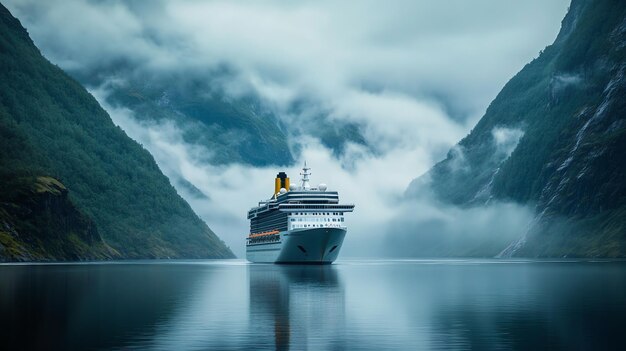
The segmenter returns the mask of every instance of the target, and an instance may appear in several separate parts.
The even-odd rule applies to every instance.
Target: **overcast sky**
[[[346,200],[357,204],[357,210],[349,221],[352,237],[371,231],[393,215],[395,202],[412,179],[423,173],[444,155],[447,150],[470,130],[505,83],[555,38],[568,6],[568,0],[488,1],[236,1],[161,1],[9,0],[4,2],[12,13],[21,20],[44,55],[54,63],[73,73],[96,72],[114,62],[125,62],[138,72],[206,74],[227,65],[235,74],[220,87],[233,96],[254,92],[280,116],[288,121],[287,106],[298,99],[310,100],[312,108],[328,112],[332,118],[357,122],[362,125],[367,142],[378,144],[383,153],[373,155],[353,144],[339,160],[314,139],[291,141],[305,147],[298,164],[306,158],[313,167],[314,182],[326,182]],[[247,230],[245,211],[266,195],[277,169],[233,165],[219,167],[202,163],[195,157],[197,146],[185,144],[175,126],[169,124],[149,125],[136,123],[132,111],[111,108],[104,103],[107,92],[103,87],[91,86],[91,90],[107,109],[115,122],[152,152],[159,165],[169,177],[183,177],[211,196],[211,200],[192,199],[179,189],[195,209],[239,256],[243,253],[243,238]],[[297,172],[295,165],[288,170],[294,179]],[[348,253],[355,240],[347,238]]]

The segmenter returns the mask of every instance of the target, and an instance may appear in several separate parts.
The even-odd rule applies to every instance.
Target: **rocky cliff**
[[[14,178],[3,182],[0,195],[0,260],[12,261],[73,260],[92,260],[117,258],[121,255],[105,243],[99,234],[95,223],[73,204],[64,185],[54,178],[41,176]]]
[[[470,134],[458,143],[443,160],[422,177],[415,180],[406,192],[410,198],[431,191],[439,201],[464,207],[478,207],[499,202],[512,202],[534,208],[535,217],[525,235],[501,250],[501,256],[533,256],[626,257],[626,83],[623,76],[626,65],[626,2],[605,0],[587,1],[573,0],[555,42],[544,50],[507,83]]]

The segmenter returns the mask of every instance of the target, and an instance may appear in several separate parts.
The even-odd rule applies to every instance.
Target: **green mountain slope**
[[[138,121],[150,123],[174,122],[181,131],[185,142],[203,146],[208,150],[205,161],[215,164],[244,163],[261,166],[272,164],[285,165],[293,162],[285,132],[275,116],[262,108],[254,99],[229,100],[221,93],[211,87],[211,83],[187,73],[178,75],[164,74],[164,76],[139,73],[130,73],[122,80],[117,80],[115,84],[108,84],[107,102],[113,106],[130,109]],[[107,70],[99,73],[103,78],[99,81],[84,78],[84,74],[76,74],[77,78],[87,84],[98,86],[120,73],[113,70]]]
[[[105,243],[98,232],[95,223],[77,208],[69,198],[67,189],[54,178],[46,177],[33,177],[23,176],[9,179],[3,177],[0,186],[0,261],[64,260],[88,260],[119,258],[120,254]]]
[[[107,243],[99,243],[95,234],[92,238],[97,245],[110,245],[110,254],[125,258],[168,257],[210,258],[233,257],[232,253],[182,199],[161,172],[150,154],[112,123],[110,118],[97,102],[82,86],[44,58],[17,19],[13,18],[7,9],[0,5],[0,147],[0,176],[5,186],[14,191],[8,184],[15,182],[23,184],[23,189],[36,189],[39,177],[51,177],[59,181],[58,189],[65,188],[58,193],[70,202],[66,208],[74,207],[86,221],[94,221],[98,235]],[[0,233],[5,236],[12,235],[12,240],[19,243],[23,236],[45,234],[46,230],[21,233],[11,230]],[[20,217],[5,211],[0,219],[7,228],[9,222],[29,222],[29,217]],[[10,196],[8,190],[2,192],[2,204],[6,207],[24,200],[18,196]],[[62,213],[46,217],[50,223],[63,221]],[[100,257],[100,251],[83,257]]]
[[[285,165],[292,164],[299,151],[288,141],[301,135],[313,136],[337,155],[343,152],[347,142],[367,145],[359,126],[355,123],[330,120],[327,113],[317,113],[311,116],[308,110],[317,110],[302,100],[293,104],[282,119],[262,103],[259,97],[251,93],[236,98],[230,97],[219,88],[221,81],[229,79],[228,73],[205,73],[200,77],[188,72],[179,73],[165,72],[145,72],[141,68],[119,65],[105,68],[96,67],[79,69],[68,72],[86,86],[103,88],[106,93],[106,103],[116,108],[129,109],[138,121],[149,124],[173,122],[181,132],[185,143],[202,146],[209,150],[201,161],[212,164],[223,164],[240,163],[254,166]]]
[[[458,143],[445,159],[432,168],[424,177],[413,182],[407,191],[408,197],[432,191],[439,200],[460,206],[479,206],[496,201],[509,201],[535,207],[536,217],[527,234],[504,250],[501,255],[538,256],[595,256],[626,257],[626,82],[623,77],[626,66],[626,2],[605,0],[586,1],[573,0],[557,39],[507,83],[470,134]]]

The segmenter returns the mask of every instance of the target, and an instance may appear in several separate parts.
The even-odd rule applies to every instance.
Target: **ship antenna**
[[[305,160],[304,165],[303,169],[302,167],[303,172],[299,174],[303,176],[301,180],[303,190],[309,190],[310,188],[309,180],[309,176],[312,174],[308,172],[311,168],[307,167],[307,164]]]

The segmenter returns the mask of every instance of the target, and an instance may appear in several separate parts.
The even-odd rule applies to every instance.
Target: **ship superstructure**
[[[250,221],[250,232],[246,244],[247,259],[252,262],[281,263],[307,263],[328,264],[333,262],[337,257],[347,231],[344,214],[348,212],[353,212],[354,204],[339,204],[338,191],[328,191],[326,184],[320,184],[316,187],[311,187],[309,177],[311,173],[305,162],[303,169],[300,186],[291,185],[286,173],[280,171],[275,180],[274,193],[270,199],[261,202],[247,213]]]

